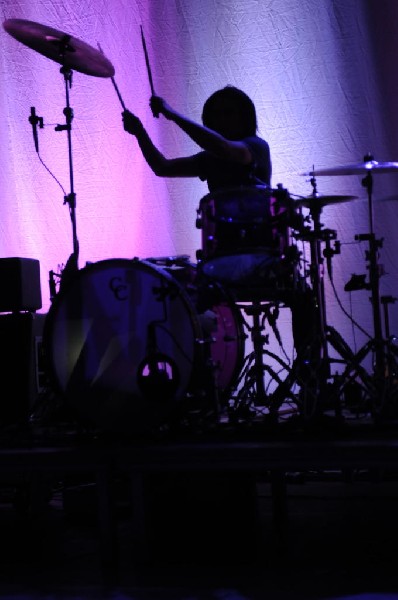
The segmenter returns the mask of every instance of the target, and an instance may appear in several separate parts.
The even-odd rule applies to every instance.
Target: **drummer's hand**
[[[142,128],[142,124],[139,118],[132,113],[126,109],[122,113],[122,118],[123,122],[124,130],[133,135],[136,135],[138,131]]]
[[[167,119],[172,113],[172,109],[161,97],[157,96],[152,96],[150,99],[150,107],[154,116],[157,117],[162,113]]]

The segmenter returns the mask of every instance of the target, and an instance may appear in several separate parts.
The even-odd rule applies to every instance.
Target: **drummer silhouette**
[[[191,156],[168,159],[156,148],[139,118],[127,110],[122,113],[124,128],[128,133],[135,135],[145,160],[156,175],[164,177],[197,177],[207,182],[209,191],[240,185],[263,185],[270,186],[272,170],[269,144],[257,135],[257,119],[255,107],[251,99],[241,89],[228,85],[213,93],[205,102],[202,113],[203,125],[193,121],[174,110],[159,96],[151,96],[150,107],[155,116],[162,114],[167,119],[177,124],[202,150]]]
[[[258,186],[270,190],[272,168],[269,144],[257,134],[257,116],[254,104],[245,92],[231,85],[227,85],[213,93],[205,102],[202,113],[202,124],[193,121],[175,111],[160,97],[152,96],[150,102],[151,109],[155,116],[162,114],[169,120],[174,122],[198,144],[202,150],[194,155],[168,159],[156,148],[139,119],[129,111],[123,111],[123,121],[125,130],[135,135],[144,157],[148,164],[156,175],[164,177],[197,177],[206,182],[210,192],[235,189],[239,186]],[[261,252],[255,254],[239,253],[233,261],[226,261],[221,265],[223,277],[236,281],[243,282],[256,271],[256,277],[261,269],[269,270],[270,256]]]
[[[202,112],[202,123],[195,122],[175,110],[162,98],[153,94],[150,100],[150,107],[155,118],[162,115],[168,120],[173,122],[182,130],[200,147],[200,151],[192,155],[174,158],[166,158],[154,144],[140,119],[127,109],[122,112],[122,120],[125,131],[135,136],[144,158],[155,175],[162,177],[196,177],[206,182],[210,193],[226,193],[230,190],[245,189],[262,190],[269,201],[272,195],[271,181],[272,173],[272,164],[269,143],[259,136],[256,109],[254,103],[244,91],[229,84],[216,91],[205,101]],[[269,288],[269,275],[280,262],[280,256],[261,251],[236,253],[232,260],[222,261],[220,272],[221,283],[229,282],[245,285],[256,279],[260,291],[262,277]],[[312,327],[312,312],[306,287],[303,293],[296,294],[288,300],[292,311],[292,323],[294,343],[297,351],[308,346],[314,333]],[[250,230],[245,232],[250,237]],[[232,243],[239,243],[236,238]]]

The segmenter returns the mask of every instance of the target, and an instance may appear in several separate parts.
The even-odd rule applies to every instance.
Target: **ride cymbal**
[[[323,169],[317,169],[312,171],[300,173],[304,176],[323,176],[356,175],[368,174],[369,172],[384,173],[398,171],[398,162],[380,162],[373,160],[365,162]]]
[[[295,205],[304,207],[308,208],[315,207],[323,207],[327,205],[351,201],[359,198],[358,196],[330,195],[322,195],[317,193],[317,194],[295,200]]]
[[[3,22],[3,26],[6,32],[25,45],[56,62],[69,69],[80,71],[82,73],[98,77],[113,77],[115,70],[111,62],[105,57],[103,53],[84,42],[64,32],[55,29],[32,21],[20,19],[9,19]]]

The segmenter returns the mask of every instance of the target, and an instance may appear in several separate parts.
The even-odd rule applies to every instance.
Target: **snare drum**
[[[126,259],[110,259],[91,264],[78,271],[74,277],[54,299],[46,318],[43,335],[43,345],[51,382],[81,421],[102,430],[142,434],[156,429],[167,421],[188,394],[194,391],[200,380],[206,360],[207,334],[189,290],[166,269],[152,262]],[[228,388],[243,358],[241,352],[242,336],[232,308],[219,300],[212,305],[218,324],[215,344],[211,346],[213,356],[221,362],[220,388]]]

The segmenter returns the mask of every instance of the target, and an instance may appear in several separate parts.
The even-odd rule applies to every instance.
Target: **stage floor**
[[[317,427],[222,426],[217,430],[173,433],[148,439],[130,439],[125,435],[91,435],[56,424],[35,427],[15,435],[4,431],[0,449],[1,597],[40,598],[105,598],[143,600],[234,600],[350,598],[392,598],[398,592],[397,547],[398,531],[398,428],[393,424],[376,427],[372,422],[331,424],[328,420]]]

